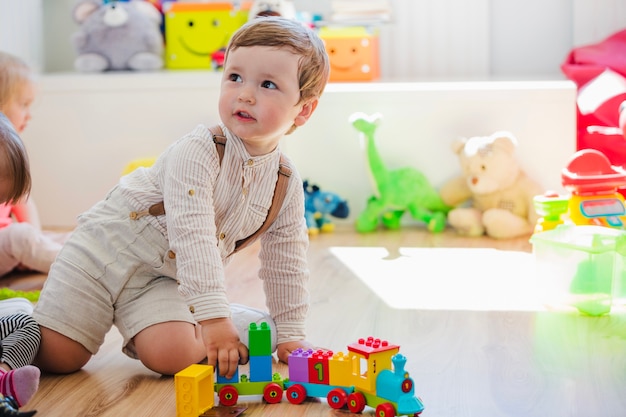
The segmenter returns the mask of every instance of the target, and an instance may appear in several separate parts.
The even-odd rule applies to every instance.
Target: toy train
[[[297,350],[291,353],[288,360],[289,378],[283,378],[279,373],[272,373],[272,358],[270,330],[267,323],[256,324],[252,323],[249,329],[249,376],[237,373],[230,379],[214,374],[212,366],[194,364],[175,375],[177,417],[198,417],[214,406],[214,392],[218,395],[220,406],[235,406],[240,395],[262,395],[265,402],[272,404],[282,402],[283,394],[291,404],[300,404],[308,397],[326,398],[329,406],[335,409],[347,408],[350,412],[360,413],[368,406],[375,409],[375,415],[379,417],[392,417],[397,415],[418,416],[424,409],[421,399],[414,394],[414,382],[405,369],[406,357],[399,353],[399,346],[372,337],[361,339],[347,346],[348,353],[323,350]]]

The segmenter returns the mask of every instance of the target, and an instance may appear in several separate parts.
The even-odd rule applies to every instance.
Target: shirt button
[[[252,159],[248,159],[250,160],[247,160],[247,164],[248,166],[252,166],[254,162]]]
[[[168,254],[169,259],[174,259],[176,258],[176,254],[172,251],[170,250],[169,249]]]
[[[195,307],[193,306],[189,306],[189,310],[193,315],[195,312]]]
[[[195,194],[195,190],[191,189],[188,191],[189,196],[193,196]]]
[[[226,236],[225,233],[221,232],[223,233],[220,233],[219,238],[220,240],[224,240]]]

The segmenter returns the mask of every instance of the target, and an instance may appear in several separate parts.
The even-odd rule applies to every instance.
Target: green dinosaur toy
[[[356,228],[357,232],[364,233],[375,231],[380,221],[387,229],[399,229],[403,214],[408,210],[413,218],[425,223],[431,232],[440,232],[445,228],[447,213],[451,208],[443,202],[438,192],[421,172],[413,168],[406,167],[395,170],[387,169],[376,147],[374,134],[381,118],[381,114],[368,115],[359,112],[351,115],[350,122],[360,133],[365,152],[369,165],[370,176],[374,190],[375,195],[369,198],[365,210],[357,217]]]

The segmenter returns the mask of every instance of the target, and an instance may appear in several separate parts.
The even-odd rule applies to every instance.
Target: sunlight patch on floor
[[[538,300],[534,270],[534,259],[531,253],[481,248],[400,248],[397,253],[389,253],[387,249],[382,247],[331,247],[330,251],[390,307],[401,309],[424,309],[502,311],[535,311],[543,309]]]

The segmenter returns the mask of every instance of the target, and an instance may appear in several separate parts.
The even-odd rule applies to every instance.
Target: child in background
[[[26,404],[38,389],[40,374],[39,369],[31,365],[40,343],[40,337],[39,326],[30,315],[22,313],[15,313],[0,317],[0,395],[13,397],[19,406]],[[13,128],[11,122],[0,112],[0,203],[12,203],[18,201],[30,192],[31,182],[27,153],[17,133]]]
[[[54,263],[33,314],[41,327],[42,341],[35,363],[45,371],[67,373],[81,369],[98,350],[112,325],[116,325],[123,338],[123,351],[157,373],[173,374],[206,358],[209,364],[218,364],[219,374],[231,378],[240,363],[247,363],[249,351],[242,342],[250,322],[268,321],[276,340],[278,358],[285,363],[292,349],[312,347],[305,339],[305,320],[309,305],[307,256],[308,238],[304,215],[304,194],[300,175],[292,169],[284,202],[276,219],[260,238],[260,271],[270,315],[241,306],[229,306],[225,290],[223,269],[230,260],[237,241],[253,234],[263,224],[272,202],[281,156],[278,146],[284,135],[305,124],[314,111],[329,77],[329,62],[322,42],[313,31],[294,21],[277,17],[260,17],[248,22],[234,34],[227,48],[218,108],[222,124],[209,129],[201,125],[169,147],[151,167],[141,167],[123,177],[106,198],[78,218],[78,224]],[[227,138],[221,164],[214,138],[218,130]],[[164,202],[164,214],[147,211],[158,202]]]
[[[61,247],[61,243],[42,232],[38,213],[33,200],[29,198],[25,201],[0,205],[0,278],[16,269],[23,270],[30,270],[47,273]],[[35,91],[33,75],[27,64],[17,57],[0,51],[0,111],[6,115],[13,125],[18,134],[22,133],[31,117],[30,108],[35,96]]]

